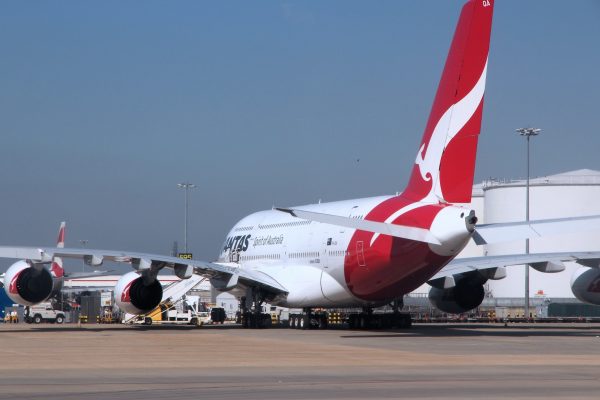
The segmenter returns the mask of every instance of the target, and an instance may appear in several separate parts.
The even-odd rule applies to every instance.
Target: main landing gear
[[[351,329],[407,329],[411,327],[412,321],[410,314],[398,313],[374,314],[371,309],[367,309],[359,314],[351,314],[348,319],[348,324]]]
[[[381,313],[374,313],[372,308],[366,307],[360,312],[329,311],[318,309],[316,311],[309,307],[304,308],[301,313],[289,315],[289,328],[306,330],[311,329],[343,328],[358,329],[406,329],[411,327],[412,323],[410,314],[399,312],[403,305],[401,298],[392,303],[393,312]],[[257,288],[249,288],[245,296],[240,299],[240,321],[243,328],[254,329],[270,328],[273,324],[271,314],[263,313],[262,306],[268,298]]]
[[[313,312],[312,308],[304,308],[302,314],[291,314],[289,317],[289,327],[292,329],[326,329],[328,326],[328,313],[323,311],[317,312]]]
[[[241,318],[242,328],[257,329],[270,328],[272,325],[272,319],[270,314],[262,312],[262,304],[266,301],[264,297],[258,289],[249,289],[247,295],[248,296],[241,297],[240,302]]]
[[[291,314],[289,318],[289,329],[320,329],[349,327],[351,329],[407,329],[411,327],[412,323],[410,314],[404,313],[400,313],[396,307],[393,313],[373,313],[372,308],[364,308],[362,312],[347,313],[320,311],[315,312],[310,308],[305,308],[301,314]]]

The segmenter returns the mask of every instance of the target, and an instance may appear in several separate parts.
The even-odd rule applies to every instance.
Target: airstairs
[[[206,280],[206,278],[195,274],[192,277],[175,282],[163,289],[163,294],[161,302],[157,308],[144,315],[125,314],[125,318],[123,319],[123,323],[133,323],[138,321],[141,319],[142,321],[155,314],[174,309],[180,303],[185,299],[185,295],[191,290]]]

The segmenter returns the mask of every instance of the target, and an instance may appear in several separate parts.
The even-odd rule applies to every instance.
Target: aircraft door
[[[356,244],[356,252],[357,262],[359,266],[359,267],[363,267],[366,268],[366,263],[364,253],[364,242],[362,241],[357,241]]]
[[[324,270],[327,270],[330,266],[330,256],[329,251],[330,253],[332,239],[330,233],[326,232],[322,241],[321,250],[320,248],[321,258],[321,265]]]

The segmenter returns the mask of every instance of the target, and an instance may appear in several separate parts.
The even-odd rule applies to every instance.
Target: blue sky
[[[231,225],[250,212],[272,207],[393,193],[404,188],[417,149],[457,19],[462,1],[403,1],[139,2],[3,2],[0,14],[0,164],[2,183],[0,234],[1,244],[52,245],[60,220],[68,220],[67,245],[78,246],[80,238],[89,240],[89,247],[168,253],[174,240],[183,241],[183,194],[175,185],[187,179],[199,186],[190,196],[190,247],[197,258],[213,259]],[[482,133],[475,178],[524,176],[524,141],[513,133],[515,128],[531,125],[545,129],[533,144],[532,175],[544,175],[582,168],[600,169],[598,116],[600,107],[600,2],[594,0],[529,2],[506,0],[496,4]]]

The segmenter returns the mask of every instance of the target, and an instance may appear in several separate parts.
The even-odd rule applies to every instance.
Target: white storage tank
[[[584,169],[530,180],[530,220],[573,217],[600,214],[600,171]],[[526,180],[492,181],[484,182],[484,223],[495,223],[524,221],[526,216]],[[568,235],[559,235],[549,238],[530,240],[530,253],[598,250],[600,246],[600,232],[582,232]],[[570,278],[573,272],[579,268],[578,264],[568,262],[566,271],[555,274],[546,274],[530,269],[530,297],[543,293],[550,298],[561,298],[574,297],[570,288]],[[508,277],[499,281],[491,281],[489,286],[495,298],[524,297],[524,266],[508,267]],[[525,240],[485,246],[486,255],[517,254],[525,252]]]

